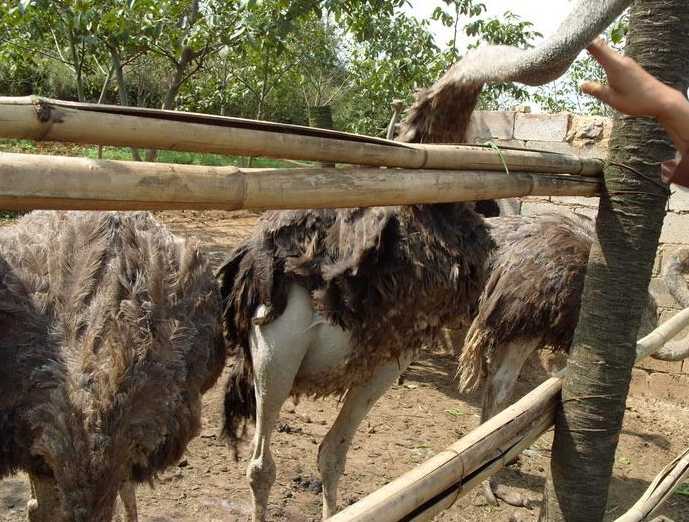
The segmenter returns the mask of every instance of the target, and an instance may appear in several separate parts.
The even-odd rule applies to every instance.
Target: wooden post
[[[140,108],[66,102],[33,97],[0,98],[0,138],[19,138],[93,144],[255,156],[412,169],[477,170],[505,171],[504,163],[511,171],[565,173],[600,177],[603,163],[599,160],[582,158],[575,155],[504,148],[499,155],[492,147],[474,146],[406,144],[382,139],[314,128],[208,115]]]
[[[580,176],[542,175],[515,172],[510,175],[492,172],[361,168],[335,169],[241,169],[234,167],[219,167],[133,162],[5,153],[0,153],[0,209],[43,209],[137,210],[188,209],[202,210],[328,208],[451,202],[532,195],[595,196],[599,188],[597,180]]]

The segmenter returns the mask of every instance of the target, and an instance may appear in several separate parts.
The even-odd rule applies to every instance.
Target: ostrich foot
[[[516,507],[528,507],[528,500],[521,494],[502,484],[495,484],[488,480],[482,484],[483,491],[482,492],[484,497],[488,504],[495,506],[499,505],[498,500],[499,499],[509,505]]]

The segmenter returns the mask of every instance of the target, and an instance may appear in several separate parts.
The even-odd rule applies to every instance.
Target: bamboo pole
[[[599,186],[598,180],[578,176],[542,175],[523,173],[460,172],[456,171],[365,168],[336,169],[332,168],[290,169],[241,169],[234,167],[209,167],[105,160],[6,153],[0,153],[0,209],[138,210],[189,209],[204,210],[328,208],[451,202],[536,195],[596,196]]]
[[[627,513],[616,519],[616,522],[641,522],[649,519],[685,480],[689,479],[689,449],[686,449],[681,455],[676,458],[660,472],[646,491],[639,500]]]
[[[503,467],[553,425],[555,412],[558,405],[564,371],[557,376],[549,379],[533,391],[432,458],[337,514],[329,519],[333,522],[374,522],[425,521],[451,506],[474,487]],[[637,343],[637,361],[653,353],[678,334],[689,324],[689,309],[685,309],[652,332]]]
[[[587,159],[571,154],[503,148],[500,153],[490,147],[405,144],[377,138],[321,129],[200,114],[150,109],[69,102],[36,97],[0,97],[0,138],[18,138],[72,142],[83,144],[107,145],[255,156],[413,169],[476,170],[504,171],[504,164],[512,171],[563,173],[593,176],[601,176],[602,160]]]

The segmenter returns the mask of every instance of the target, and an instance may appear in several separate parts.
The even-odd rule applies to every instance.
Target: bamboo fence
[[[529,446],[553,425],[555,412],[558,405],[564,371],[558,376],[551,378],[520,400],[429,460],[330,518],[331,522],[378,522],[423,521],[430,520],[441,511],[447,509],[474,487],[506,465],[511,459]],[[689,307],[661,325],[653,332],[639,341],[637,345],[637,361],[655,352],[684,329],[689,323]],[[658,494],[652,496],[653,502],[667,498]]]
[[[84,144],[106,145],[254,156],[373,166],[383,166],[407,169],[480,170],[534,172],[565,173],[589,176],[600,176],[603,164],[601,160],[584,158],[570,154],[503,148],[498,152],[490,146],[431,145],[405,144],[388,140],[322,129],[184,112],[69,102],[36,97],[0,97],[0,138],[19,138],[70,142]]]
[[[660,472],[639,500],[627,513],[616,519],[616,522],[637,522],[648,521],[659,507],[671,496],[673,492],[689,478],[689,449],[687,449]]]
[[[452,202],[534,195],[595,196],[600,188],[598,180],[590,177],[513,172],[509,175],[494,172],[365,168],[251,169],[85,159],[71,157],[0,153],[0,209],[138,210],[187,209],[203,210],[329,208]]]

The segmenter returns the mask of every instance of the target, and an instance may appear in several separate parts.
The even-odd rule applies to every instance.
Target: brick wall
[[[519,112],[479,112],[474,114],[469,130],[469,141],[473,143],[493,142],[498,145],[578,154],[583,156],[605,158],[613,123],[604,117],[578,116],[567,114],[534,114]],[[676,304],[659,275],[677,248],[689,246],[689,191],[674,188],[661,237],[661,241],[654,269],[651,288],[659,303],[660,320],[665,321],[679,311]],[[631,393],[639,395],[647,395],[689,404],[689,359],[683,362],[670,363],[647,359],[634,370]],[[569,197],[551,197],[547,198],[523,198],[521,208],[522,215],[531,215],[546,212],[574,212],[596,217],[598,199]]]

